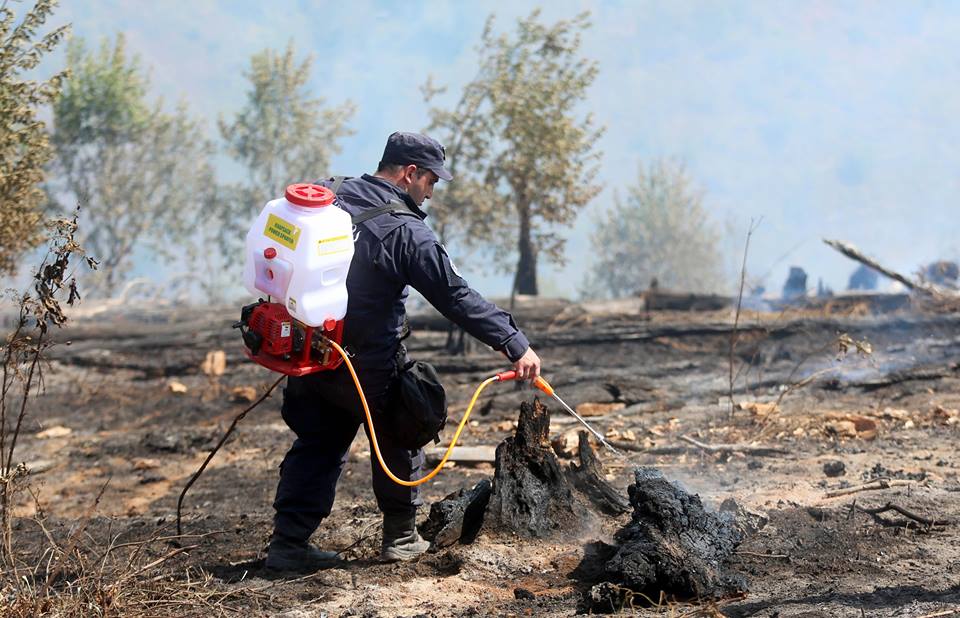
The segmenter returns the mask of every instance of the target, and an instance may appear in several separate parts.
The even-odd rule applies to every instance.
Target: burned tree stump
[[[491,526],[527,537],[540,538],[549,536],[557,532],[579,530],[591,516],[589,512],[575,497],[571,486],[548,440],[550,418],[548,409],[536,399],[533,404],[522,402],[516,435],[506,438],[497,448],[493,490],[486,515]]]
[[[434,550],[452,545],[457,542],[470,543],[477,537],[484,520],[484,514],[491,495],[491,482],[485,479],[475,485],[471,490],[461,489],[450,494],[440,501],[431,505],[429,517],[420,530],[425,537],[431,541]]]
[[[655,600],[662,592],[678,598],[707,600],[726,597],[746,589],[746,582],[740,575],[728,569],[726,563],[743,538],[729,514],[716,514],[705,511],[699,497],[688,493],[677,484],[668,482],[659,470],[652,468],[636,468],[635,483],[627,488],[633,508],[632,521],[615,535],[618,546],[603,568],[605,581],[593,587],[587,597],[593,609],[606,611],[617,610],[633,593],[640,592]]]
[[[575,487],[593,503],[599,510],[608,515],[616,516],[630,511],[630,504],[624,495],[604,479],[601,467],[595,452],[589,442],[588,435],[586,431],[580,431],[578,436],[580,467],[571,463],[569,475]]]

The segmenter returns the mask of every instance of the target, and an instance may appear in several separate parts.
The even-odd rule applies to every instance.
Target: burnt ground
[[[622,459],[597,449],[608,480],[625,491],[636,466],[655,466],[715,508],[728,497],[770,519],[766,526],[746,537],[730,565],[747,579],[750,591],[741,597],[698,606],[695,600],[634,598],[630,615],[817,616],[925,616],[960,607],[960,315],[836,315],[811,312],[744,315],[733,361],[735,410],[730,410],[730,313],[591,314],[569,309],[517,315],[544,361],[545,373],[558,392],[618,444],[633,448]],[[184,513],[189,552],[161,538],[172,534],[177,495],[236,413],[246,406],[231,393],[237,386],[264,390],[275,377],[245,359],[229,311],[178,313],[122,314],[74,322],[45,372],[45,394],[36,399],[16,452],[32,472],[28,479],[37,499],[22,492],[13,539],[23,565],[37,565],[50,558],[42,528],[63,547],[72,530],[86,551],[159,538],[139,549],[126,587],[143,586],[144,594],[115,594],[114,607],[124,615],[365,616],[568,616],[582,609],[592,551],[629,521],[629,514],[601,517],[579,534],[534,540],[483,531],[471,545],[455,545],[406,564],[378,565],[379,517],[369,485],[370,450],[362,434],[355,440],[333,513],[313,540],[322,547],[344,550],[345,565],[307,576],[273,574],[263,569],[263,551],[270,532],[277,467],[293,437],[279,417],[279,392],[248,416],[187,497]],[[443,351],[447,333],[420,328],[408,342],[413,356],[434,362],[448,387],[452,418],[458,421],[476,384],[506,364],[498,354],[482,350],[455,357]],[[520,402],[533,399],[535,392],[499,383],[487,389],[462,443],[495,446],[513,431]],[[425,487],[424,520],[432,502],[493,475],[492,463],[455,463]],[[774,453],[708,452],[681,440],[684,435],[707,444],[761,445],[783,449]],[[919,525],[892,511],[874,517],[858,510],[893,503],[923,518],[953,520],[942,526]],[[575,446],[575,424],[547,401],[553,412],[551,434]],[[199,370],[206,353],[224,349],[228,364],[222,377],[210,378]],[[827,493],[878,478],[891,480],[885,488],[831,497]],[[870,343],[872,354],[862,355],[848,339],[842,359],[839,335]],[[179,595],[148,593],[160,584],[184,591]],[[827,462],[842,475],[826,476]],[[172,380],[187,388],[174,393]]]

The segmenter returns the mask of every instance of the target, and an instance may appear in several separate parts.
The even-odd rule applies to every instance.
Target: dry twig
[[[746,444],[709,444],[701,442],[689,436],[681,436],[681,440],[689,443],[704,451],[715,453],[738,453],[761,456],[780,455],[789,454],[788,450],[776,447],[762,446],[757,446]]]
[[[949,616],[954,615],[960,613],[960,608],[955,609],[950,609],[946,610],[923,615],[917,618],[937,618],[945,616]]]
[[[858,505],[855,502],[850,505],[852,509],[872,516],[881,525],[893,527],[902,527],[910,524],[907,522],[890,522],[879,517],[880,514],[891,511],[894,511],[915,522],[930,528],[937,526],[946,526],[955,523],[951,520],[939,519],[931,519],[917,515],[910,511],[898,505],[889,502],[882,507],[870,508],[865,508]]]
[[[880,490],[887,489],[891,487],[911,485],[914,481],[887,478],[882,477],[861,485],[843,489],[835,490],[826,493],[824,497],[829,498],[839,497],[861,492],[865,491]]]
[[[785,559],[789,560],[790,556],[786,554],[766,554],[757,552],[743,551],[736,551],[736,555],[750,556],[753,557],[775,559]]]
[[[282,374],[266,391],[260,398],[245,409],[234,418],[231,424],[219,441],[211,451],[198,470],[192,475],[179,496],[177,503],[177,536],[182,535],[182,526],[181,522],[182,504],[186,494],[192,486],[204,471],[210,462],[232,433],[238,424],[249,412],[255,408],[267,398],[286,376]]]
[[[730,334],[730,338],[728,358],[729,370],[729,388],[728,392],[729,408],[729,417],[733,416],[735,406],[733,398],[734,383],[735,379],[734,372],[734,354],[737,341],[738,329],[742,306],[743,294],[746,276],[746,264],[749,246],[752,235],[762,220],[762,219],[755,222],[751,219],[746,237],[741,268],[739,289],[738,294],[733,327]]]

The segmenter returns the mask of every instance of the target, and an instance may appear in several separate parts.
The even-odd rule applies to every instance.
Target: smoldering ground
[[[851,316],[809,311],[745,316],[735,362],[746,367],[733,386],[734,410],[717,405],[729,397],[730,314],[726,312],[614,314],[568,323],[554,315],[532,319],[517,311],[546,361],[545,373],[561,395],[615,444],[632,446],[623,460],[597,450],[605,479],[625,495],[637,465],[656,466],[668,480],[680,480],[712,510],[727,497],[769,518],[769,525],[748,534],[730,557],[730,567],[749,582],[748,594],[708,600],[633,597],[634,612],[644,615],[721,612],[727,616],[867,613],[878,616],[934,614],[959,602],[957,525],[926,526],[890,511],[874,517],[859,510],[894,503],[919,516],[953,522],[959,518],[956,442],[960,430],[959,317],[911,313]],[[277,466],[292,437],[278,416],[279,398],[275,395],[247,417],[186,498],[184,532],[200,536],[180,540],[182,552],[169,545],[177,494],[235,413],[272,380],[270,373],[246,361],[231,325],[232,311],[179,312],[143,325],[131,314],[75,324],[57,347],[20,448],[38,499],[22,496],[16,530],[20,563],[36,566],[49,556],[46,530],[60,545],[85,521],[78,547],[100,556],[108,546],[143,542],[134,569],[158,563],[124,583],[144,593],[116,599],[130,611],[160,615],[275,614],[396,616],[571,615],[592,587],[574,574],[599,541],[612,545],[631,515],[603,516],[580,532],[541,540],[481,531],[471,543],[449,545],[412,564],[378,565],[379,517],[369,486],[369,446],[361,436],[355,441],[338,490],[335,511],[314,537],[318,545],[343,551],[345,566],[295,578],[263,570],[262,553],[270,531]],[[479,380],[504,367],[501,358],[482,350],[458,357],[445,353],[446,331],[424,327],[409,340],[412,355],[436,362],[450,394],[452,419],[458,419]],[[533,398],[531,390],[490,387],[464,436],[464,445],[494,447],[514,432],[520,404]],[[424,488],[427,505],[493,476],[493,462],[457,462]],[[876,363],[855,357],[837,362],[837,333],[870,342]],[[199,369],[211,350],[225,350],[226,369],[217,377]],[[558,439],[579,427],[554,409],[550,437]],[[876,469],[896,483],[858,491]],[[783,395],[783,388],[834,365],[842,370],[824,373]],[[846,474],[830,477],[822,469],[826,461],[842,461]],[[562,468],[575,461],[575,449],[558,458]],[[771,447],[776,451],[762,456],[740,447]],[[710,451],[683,439],[728,447]]]

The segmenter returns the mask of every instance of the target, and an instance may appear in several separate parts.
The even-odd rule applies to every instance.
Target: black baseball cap
[[[449,181],[453,178],[449,171],[443,166],[445,159],[445,149],[439,142],[427,136],[421,134],[408,132],[394,132],[389,136],[380,163],[389,164],[408,165],[412,164],[432,171],[442,180]]]

